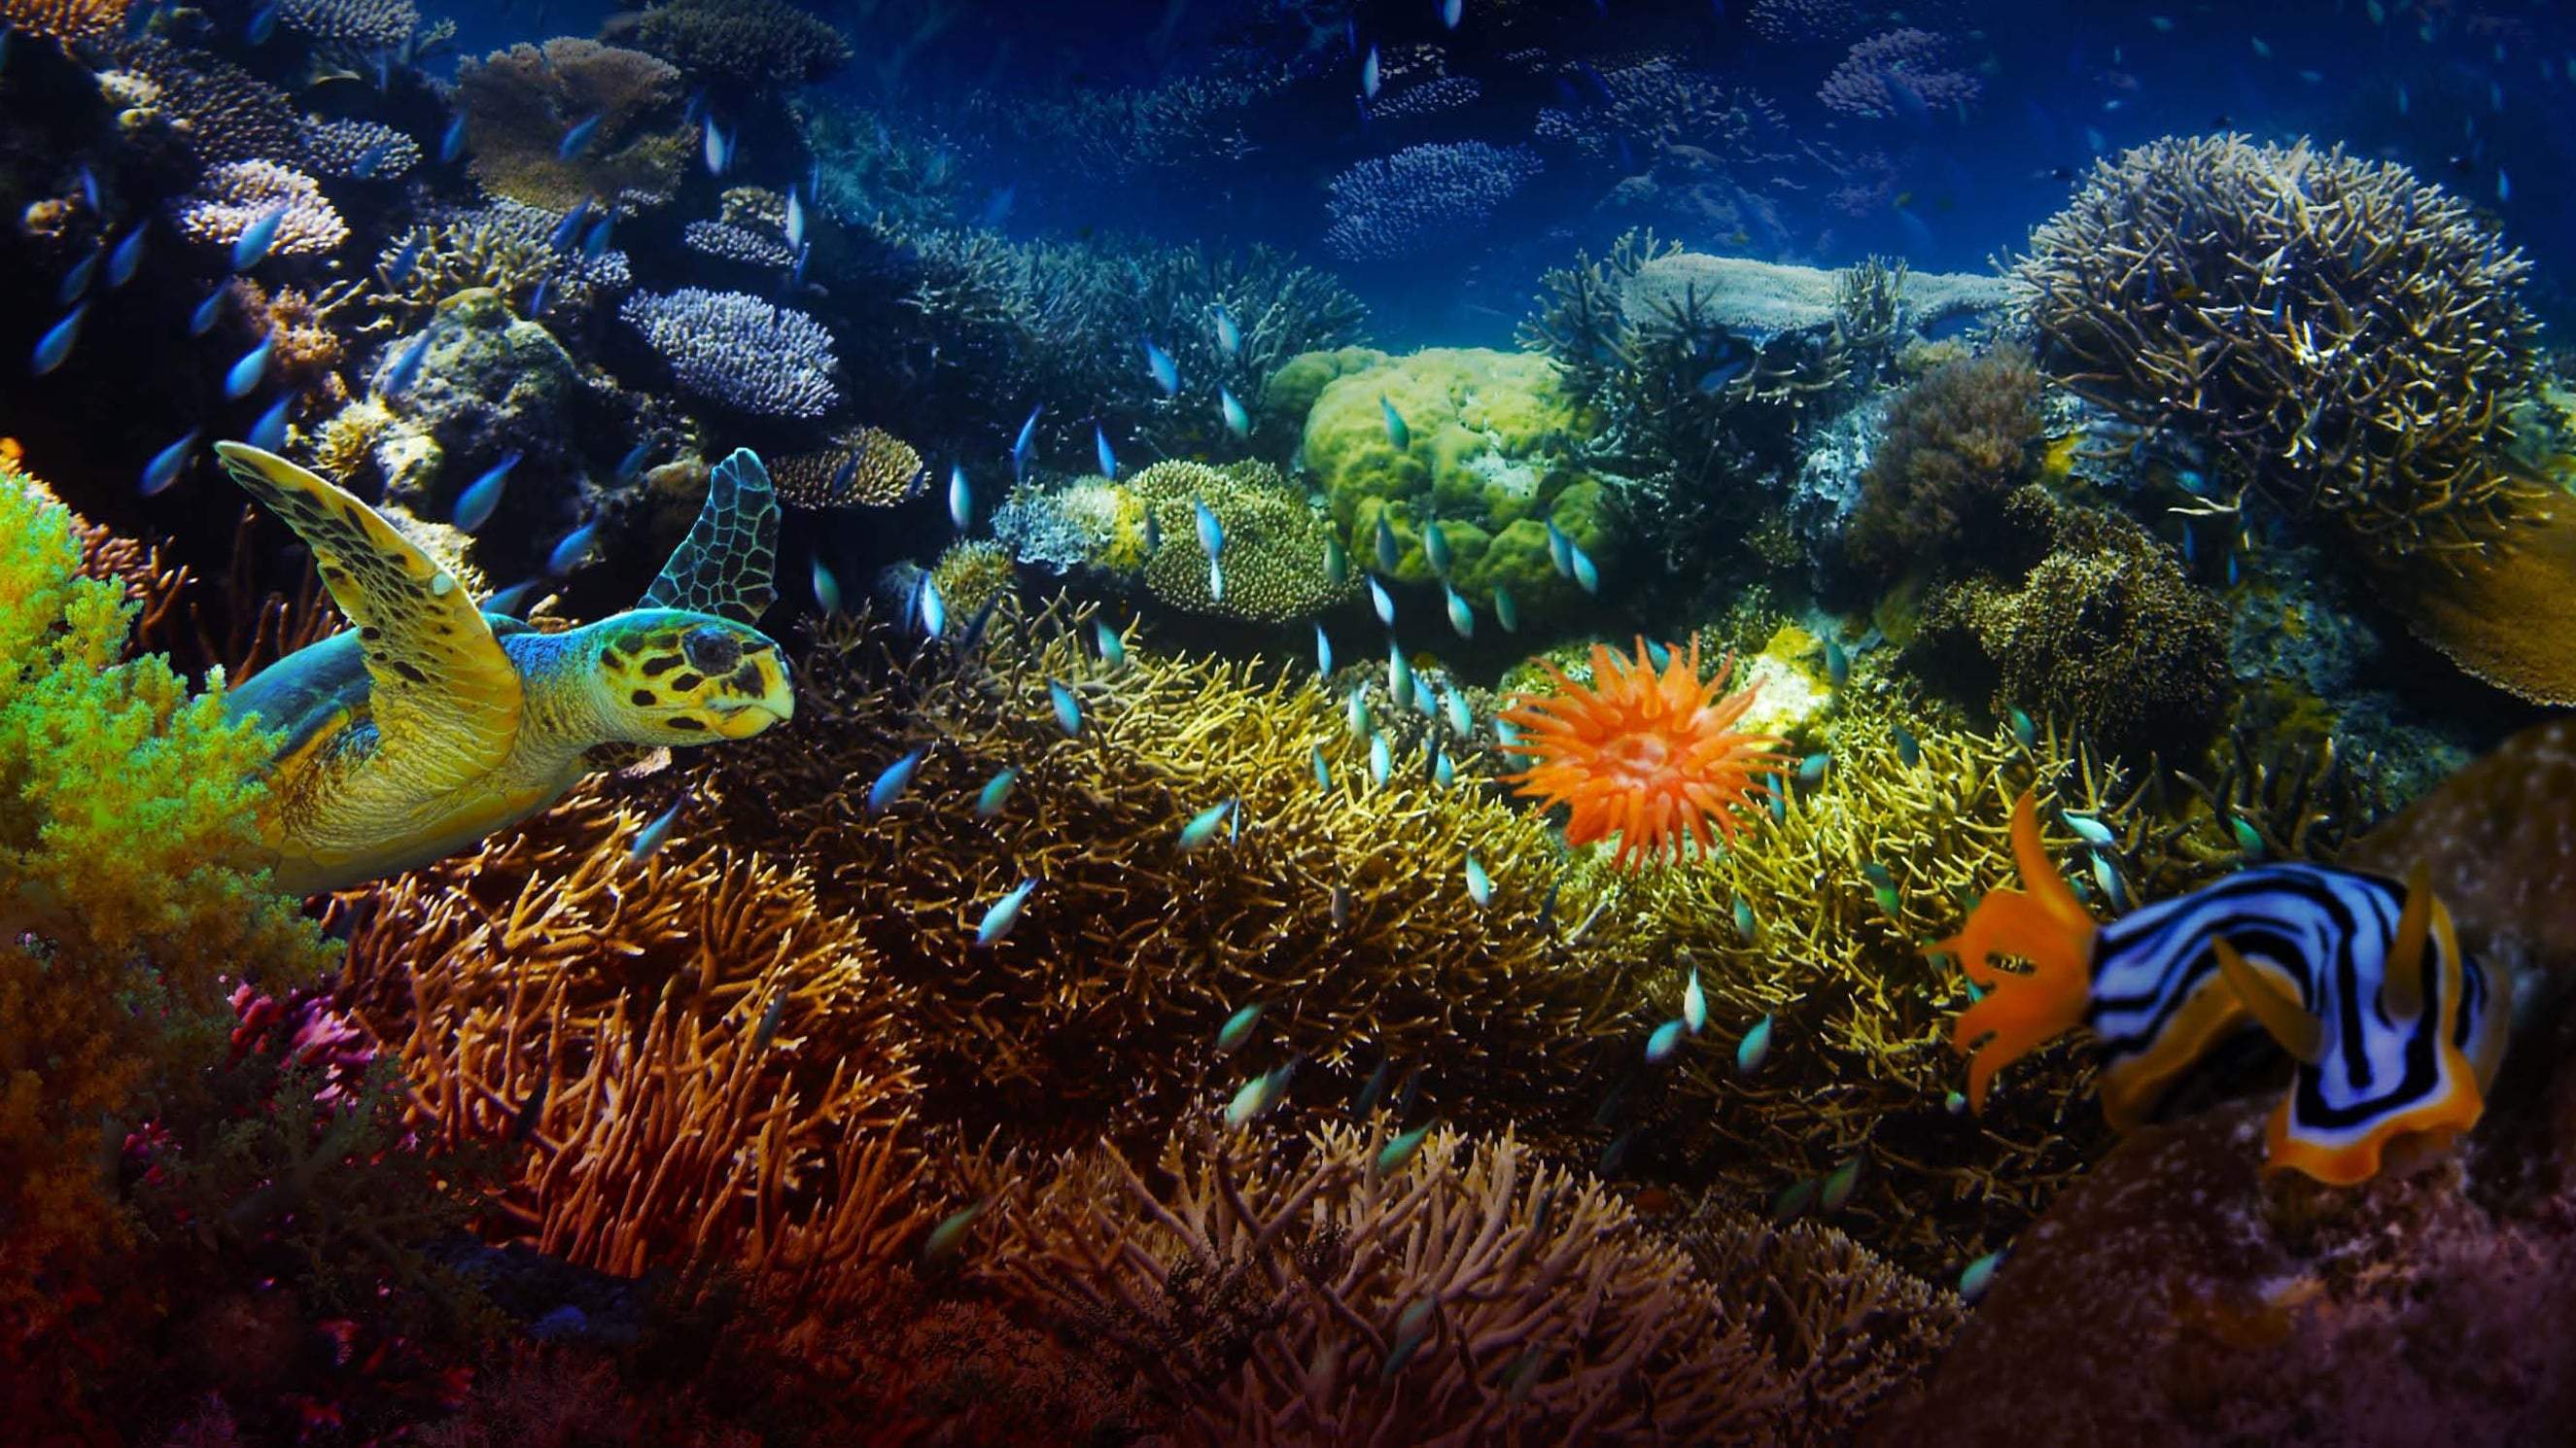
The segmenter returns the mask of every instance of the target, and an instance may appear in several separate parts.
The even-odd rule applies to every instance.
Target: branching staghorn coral
[[[69,41],[98,41],[113,38],[122,27],[127,7],[126,0],[0,0],[0,27],[24,32],[36,38]]]
[[[2337,516],[2377,556],[2485,546],[2514,505],[2515,481],[2499,446],[2509,409],[2527,388],[2538,325],[2518,295],[2531,266],[2456,198],[2398,164],[2219,135],[2164,138],[2097,164],[2065,209],[2038,229],[2015,275],[2042,342],[2041,365],[2067,387],[2141,425],[2183,429],[2222,455],[2235,487],[2255,486],[2287,506]]]
[[[1956,1301],[1902,1280],[1859,1250],[1764,1251],[1769,1230],[1738,1214],[1701,1221],[1690,1250],[1652,1228],[1596,1178],[1543,1162],[1510,1133],[1478,1141],[1441,1126],[1396,1166],[1377,1165],[1395,1130],[1382,1115],[1366,1126],[1326,1124],[1305,1135],[1184,1125],[1166,1142],[1150,1178],[1109,1148],[1067,1157],[1025,1197],[1003,1192],[974,1270],[1109,1347],[1172,1409],[1180,1442],[1214,1444],[1573,1442],[1767,1444],[1835,1442],[1957,1326]],[[1841,1351],[1856,1317],[1875,1310],[1904,1352]],[[1747,1259],[1764,1260],[1770,1281],[1742,1269]]]
[[[539,47],[524,43],[460,65],[456,95],[467,124],[474,176],[498,196],[561,213],[587,199],[610,212],[649,209],[669,202],[683,178],[695,145],[695,132],[678,124],[681,72],[651,55],[580,39],[558,37]],[[598,130],[568,159],[560,145],[574,126],[596,118]]]
[[[421,1128],[445,1144],[523,1138],[534,1152],[502,1202],[510,1229],[549,1253],[617,1274],[684,1265],[752,1271],[821,1308],[866,1291],[870,1274],[915,1230],[914,1151],[904,1137],[914,1084],[898,1024],[908,1002],[865,943],[822,911],[801,874],[685,839],[641,862],[632,858],[643,819],[585,792],[524,828],[348,901],[355,920],[342,995],[406,1068]]]
[[[1390,261],[1480,233],[1497,209],[1544,169],[1544,163],[1526,147],[1499,148],[1480,141],[1425,143],[1404,148],[1387,157],[1362,159],[1328,183],[1330,223],[1323,236],[1326,247],[1345,261]]]

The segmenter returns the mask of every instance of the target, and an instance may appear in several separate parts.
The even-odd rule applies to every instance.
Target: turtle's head
[[[786,658],[776,643],[753,627],[715,616],[675,610],[639,610],[594,624],[597,686],[608,718],[624,743],[680,745],[749,737],[793,716],[794,698]]]

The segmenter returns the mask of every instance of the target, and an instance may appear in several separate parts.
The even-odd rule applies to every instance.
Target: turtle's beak
[[[795,700],[784,657],[773,648],[753,653],[745,662],[759,673],[759,693],[744,692],[718,709],[717,732],[725,738],[737,740],[750,737],[793,717]]]

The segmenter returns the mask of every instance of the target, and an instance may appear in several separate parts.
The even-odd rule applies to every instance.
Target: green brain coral
[[[1357,564],[1375,569],[1375,531],[1382,516],[1399,545],[1395,579],[1428,585],[1436,576],[1423,550],[1422,523],[1436,518],[1453,554],[1448,581],[1480,610],[1491,609],[1496,586],[1506,587],[1526,616],[1562,611],[1580,602],[1581,589],[1554,569],[1545,526],[1551,520],[1605,569],[1619,548],[1603,483],[1582,467],[1576,451],[1598,429],[1598,420],[1565,396],[1552,363],[1543,355],[1476,349],[1434,349],[1372,362],[1347,350],[1299,371],[1302,357],[1287,368],[1303,381],[1330,372],[1307,415],[1303,436],[1304,464],[1325,493],[1332,523]],[[1381,399],[1402,417],[1407,446],[1398,448]]]

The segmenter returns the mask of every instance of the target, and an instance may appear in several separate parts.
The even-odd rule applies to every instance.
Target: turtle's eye
[[[739,662],[741,650],[738,642],[732,634],[722,629],[702,626],[687,633],[683,639],[683,652],[691,667],[706,675],[715,676],[727,673]]]

